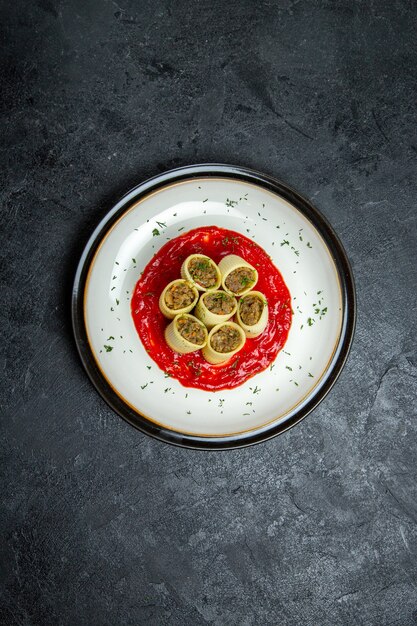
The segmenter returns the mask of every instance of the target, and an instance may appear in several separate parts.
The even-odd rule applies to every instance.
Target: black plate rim
[[[157,175],[137,185],[128,192],[107,212],[91,235],[82,254],[76,271],[72,293],[72,322],[74,335],[80,358],[91,381],[101,396],[114,411],[138,430],[154,438],[169,444],[192,449],[219,450],[245,447],[265,441],[285,432],[300,422],[323,401],[336,382],[347,360],[353,340],[356,323],[356,294],[352,268],[341,241],[328,221],[312,203],[288,185],[273,177],[245,167],[223,164],[212,164],[208,163],[180,167]],[[239,179],[265,188],[290,202],[308,218],[323,237],[338,270],[342,291],[342,308],[343,316],[342,329],[336,352],[320,386],[316,389],[309,401],[282,422],[237,435],[214,437],[200,437],[170,430],[151,422],[128,406],[123,401],[112,389],[101,373],[88,342],[84,319],[83,301],[88,269],[98,247],[108,231],[133,202],[173,182],[200,177],[218,177]]]

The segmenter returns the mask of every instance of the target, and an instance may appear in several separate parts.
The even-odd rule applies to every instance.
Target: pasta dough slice
[[[181,269],[181,276],[192,283],[200,291],[217,290],[221,283],[221,274],[219,268],[210,257],[200,254],[194,254],[187,257],[183,263]]]
[[[207,345],[202,349],[202,354],[206,361],[212,364],[218,364],[226,362],[234,355],[242,349],[245,343],[246,339],[245,333],[241,327],[235,323],[230,321],[214,326],[211,330],[208,336]]]
[[[219,268],[222,275],[222,285],[224,290],[228,293],[236,296],[240,296],[244,295],[253,289],[258,280],[258,273],[256,269],[242,258],[236,255],[232,254],[223,258],[219,263]]]
[[[175,317],[165,330],[165,340],[171,349],[181,354],[187,354],[198,350],[204,347],[207,343],[208,333],[206,328],[202,322],[192,315],[188,314],[180,314]]]
[[[225,322],[235,314],[237,309],[237,302],[233,295],[227,294],[223,291],[214,291],[206,292],[202,294],[194,312],[195,316],[201,320],[209,329],[218,324]]]
[[[237,322],[244,331],[247,338],[254,338],[260,335],[265,329],[267,325],[269,316],[268,309],[268,305],[265,295],[258,291],[250,291],[240,299],[236,316]]]
[[[198,292],[195,286],[191,283],[183,279],[176,279],[168,284],[161,293],[159,301],[159,307],[164,316],[169,319],[173,319],[177,314],[188,313],[194,308],[198,300]]]

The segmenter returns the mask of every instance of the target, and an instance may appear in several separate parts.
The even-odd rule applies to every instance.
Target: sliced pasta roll
[[[194,307],[198,300],[198,292],[195,286],[191,283],[183,279],[178,279],[171,282],[165,287],[160,296],[159,303],[159,307],[164,316],[172,320],[176,315],[190,312]]]
[[[194,313],[196,317],[200,319],[209,329],[216,325],[226,321],[232,317],[236,313],[237,307],[237,300],[233,296],[222,291],[217,290],[203,293],[200,298]]]
[[[260,335],[266,328],[268,321],[268,305],[265,295],[258,291],[250,291],[241,298],[238,305],[236,317],[238,323],[244,331],[247,338],[254,338]]]
[[[181,267],[181,276],[195,285],[196,288],[200,291],[217,290],[221,283],[221,274],[219,269],[215,262],[208,256],[200,254],[192,254],[186,258]]]
[[[239,256],[232,254],[223,258],[219,263],[219,268],[222,275],[222,286],[227,293],[237,296],[241,296],[244,295],[253,289],[258,280],[258,273],[256,269]]]
[[[207,345],[202,349],[202,354],[206,361],[212,364],[220,364],[225,362],[242,349],[246,340],[245,334],[242,328],[234,322],[227,321],[212,328],[208,336]]]
[[[171,349],[181,354],[187,354],[198,350],[202,348],[206,345],[208,337],[208,331],[202,322],[192,315],[188,314],[180,314],[175,317],[165,330],[165,340]]]

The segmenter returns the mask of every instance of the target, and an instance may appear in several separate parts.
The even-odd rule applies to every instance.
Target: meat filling
[[[230,314],[233,310],[235,304],[233,299],[234,298],[222,291],[217,292],[213,293],[204,298],[204,303],[207,309],[211,312],[218,315],[226,315]]]
[[[188,341],[196,345],[201,345],[204,343],[205,337],[204,327],[197,322],[186,317],[180,317],[177,321],[177,328],[181,336]]]
[[[237,294],[242,291],[246,290],[248,286],[249,286],[255,282],[255,274],[253,270],[249,268],[245,267],[241,267],[232,271],[227,277],[225,283],[226,287],[232,292]]]
[[[179,310],[185,308],[190,305],[194,302],[195,295],[191,287],[185,282],[180,282],[182,283],[177,283],[170,287],[165,294],[165,301],[168,308],[175,310]]]
[[[263,310],[264,304],[257,296],[248,295],[240,301],[240,317],[243,323],[249,326],[256,324],[259,320],[261,316]]]
[[[212,347],[216,352],[221,353],[227,353],[232,351],[238,348],[241,342],[241,337],[239,333],[236,329],[229,326],[223,326],[212,335],[210,343]]]
[[[188,265],[188,270],[194,281],[206,289],[212,288],[216,284],[217,278],[217,273],[213,263],[209,260],[202,257],[200,258],[195,258],[190,261]]]

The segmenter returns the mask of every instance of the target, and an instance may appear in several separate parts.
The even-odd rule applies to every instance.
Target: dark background
[[[416,444],[417,351],[416,322],[417,253],[416,164],[417,7],[415,1],[250,1],[16,0],[1,3],[1,215],[2,353],[0,367],[2,434],[0,442],[2,471],[1,623],[16,625],[156,625],[411,626],[417,623],[417,535]],[[206,453],[174,448],[145,437],[115,415],[94,391],[80,364],[70,327],[70,294],[77,261],[92,229],[119,196],[145,178],[176,166],[213,161],[245,165],[279,177],[311,199],[338,231],[352,262],[358,291],[358,326],[350,359],[333,391],[313,414],[291,431],[267,443],[238,451]]]

